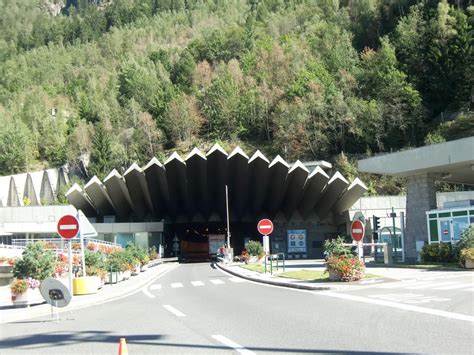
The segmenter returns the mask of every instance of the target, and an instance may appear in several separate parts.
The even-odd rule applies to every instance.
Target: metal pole
[[[230,234],[231,236],[230,229],[229,213],[228,194],[228,185],[225,185],[226,201],[226,206],[227,224],[227,248],[230,248]]]
[[[85,258],[83,237],[81,232],[80,221],[80,214],[78,209],[77,216],[78,224],[79,226],[78,233],[80,241],[80,245],[81,247],[80,249],[81,253],[82,271],[82,276],[85,277],[86,277]]]
[[[396,214],[394,210],[394,207],[392,207],[392,213],[391,213],[393,229],[393,248],[394,252],[393,259],[394,262],[397,262],[397,246],[398,244],[396,234],[395,224],[395,220]]]
[[[69,291],[71,292],[71,296],[73,294],[72,279],[72,241],[73,240],[69,239],[68,246],[68,267],[69,285]]]

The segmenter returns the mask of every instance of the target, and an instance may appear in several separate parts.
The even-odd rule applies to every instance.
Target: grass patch
[[[264,266],[260,264],[246,264],[244,265],[240,265],[240,267],[251,271],[255,271],[260,273],[264,273]]]

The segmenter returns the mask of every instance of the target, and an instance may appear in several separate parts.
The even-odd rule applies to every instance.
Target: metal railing
[[[281,257],[283,272],[285,271],[285,254],[283,253],[276,253],[278,254],[274,254],[266,255],[264,259],[264,269],[265,275],[267,272],[267,263],[270,267],[270,273],[272,276],[273,272],[273,264],[275,260],[276,262],[276,269],[279,270],[280,266],[279,264],[280,260],[280,255],[282,258]]]
[[[69,240],[62,238],[40,238],[38,239],[12,239],[12,247],[22,247],[24,248],[27,244],[32,243],[42,242],[47,244],[50,248],[59,251],[63,251],[67,249],[69,242],[73,243],[73,250],[75,245],[80,246],[80,239],[69,239]],[[109,247],[122,247],[119,244],[101,240],[90,238],[84,238],[83,241],[85,249],[90,243],[93,243],[100,247],[102,245]]]

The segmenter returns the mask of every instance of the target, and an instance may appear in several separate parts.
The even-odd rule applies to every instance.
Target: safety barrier
[[[280,255],[283,258],[281,259],[282,263],[283,273],[285,270],[285,254],[283,253],[276,253],[278,254],[274,254],[266,255],[264,259],[264,269],[265,275],[267,272],[267,264],[269,264],[270,268],[270,273],[272,276],[273,272],[273,264],[275,260],[276,262],[276,268],[278,271],[280,267],[279,263],[280,259]]]

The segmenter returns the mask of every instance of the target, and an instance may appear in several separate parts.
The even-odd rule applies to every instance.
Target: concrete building
[[[359,171],[376,174],[407,177],[406,216],[406,231],[404,239],[405,254],[407,261],[413,261],[417,259],[417,254],[423,244],[429,243],[426,216],[426,212],[437,208],[435,180],[470,185],[474,185],[474,137],[462,139],[379,156],[359,161]]]
[[[83,211],[90,220],[96,223],[98,232],[108,223],[163,223],[162,242],[165,248],[165,255],[178,254],[182,257],[191,259],[208,256],[213,253],[225,242],[227,233],[226,216],[226,185],[228,189],[231,241],[235,253],[240,253],[248,240],[262,240],[255,227],[260,218],[271,218],[275,227],[271,237],[271,252],[283,252],[291,257],[310,258],[321,257],[324,240],[345,231],[345,222],[341,216],[368,190],[358,178],[350,182],[337,171],[331,176],[324,170],[331,166],[326,162],[311,162],[311,172],[300,160],[290,165],[278,156],[271,161],[258,150],[250,158],[238,146],[229,154],[216,143],[206,154],[195,148],[184,160],[175,151],[163,164],[154,158],[142,168],[135,164],[131,165],[123,175],[114,170],[102,181],[95,176],[82,188],[75,184],[66,194],[72,205]]]

